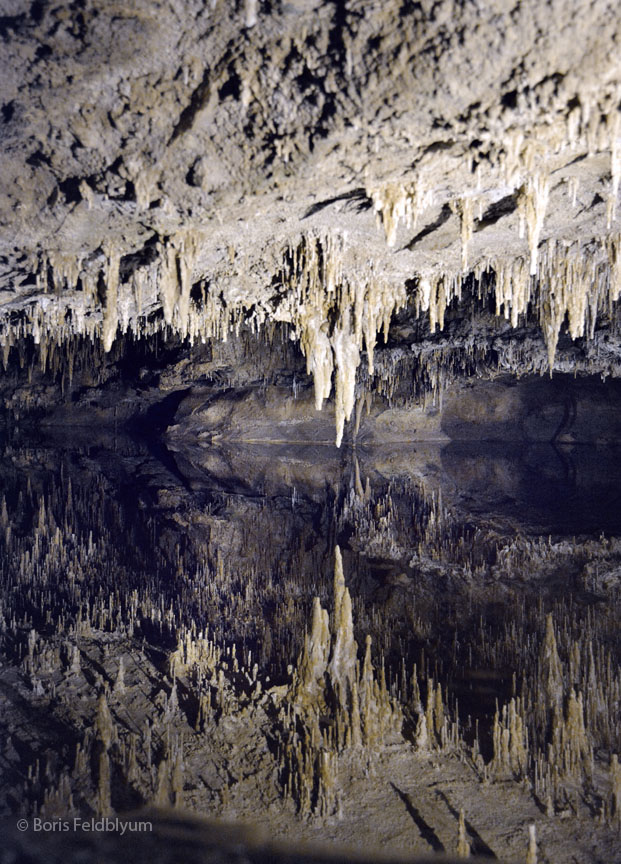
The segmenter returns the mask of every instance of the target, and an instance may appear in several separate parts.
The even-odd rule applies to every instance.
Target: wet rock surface
[[[428,853],[528,861],[617,861],[621,814],[620,643],[620,334],[621,17],[606,0],[475,4],[440,2],[238,2],[81,0],[67,4],[0,1],[0,432],[0,770],[0,814],[11,821],[3,856],[13,860],[173,857],[181,847],[188,860],[335,860],[380,851],[405,861]],[[151,813],[158,827],[148,839],[69,832],[15,835],[15,820],[113,819],[133,812]],[[222,821],[260,825],[235,836]]]

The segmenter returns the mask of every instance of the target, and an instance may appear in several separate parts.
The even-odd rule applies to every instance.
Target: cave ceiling
[[[621,12],[610,0],[0,0],[0,830],[11,860],[91,861],[84,837],[64,828],[22,831],[23,819],[106,818],[152,806],[163,833],[126,846],[137,860],[217,860],[199,823],[187,823],[201,853],[184,846],[181,810],[237,822],[230,860],[355,860],[299,853],[299,842],[348,843],[367,859],[433,852],[528,862],[621,861],[621,679],[619,627],[621,604]],[[127,859],[119,832],[98,839],[98,858]],[[270,841],[238,832],[240,822],[261,822]]]
[[[5,358],[24,335],[46,351],[80,334],[111,348],[120,334],[148,335],[160,330],[200,343],[246,327],[258,332],[281,322],[302,351],[314,380],[316,409],[334,393],[337,442],[353,410],[356,371],[374,375],[374,348],[401,309],[403,321],[425,321],[429,339],[444,332],[446,311],[469,301],[470,331],[446,336],[464,346],[489,335],[490,319],[504,340],[504,368],[513,372],[558,369],[615,375],[618,359],[615,319],[621,280],[618,192],[621,175],[621,18],[613,2],[355,2],[225,2],[196,0],[49,3],[4,1],[0,5],[2,179],[0,205],[0,334]],[[513,356],[512,330],[530,338],[528,350]]]

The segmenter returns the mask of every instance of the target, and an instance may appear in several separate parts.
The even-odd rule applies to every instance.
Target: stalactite
[[[159,762],[157,773],[156,787],[153,799],[153,804],[158,807],[170,807],[172,795],[171,789],[169,763],[167,756]]]
[[[580,338],[593,339],[598,318],[611,314],[613,305],[621,295],[621,282],[619,262],[621,235],[610,235],[600,240],[566,243],[555,240],[543,241],[537,257],[538,264],[537,279],[531,275],[522,257],[507,260],[491,258],[485,262],[485,269],[475,268],[475,275],[481,285],[481,274],[492,271],[495,275],[493,286],[480,293],[479,300],[486,301],[488,292],[493,290],[497,315],[502,314],[516,328],[531,305],[537,314],[547,348],[549,370],[554,366],[557,344],[563,323],[567,318],[569,334],[573,340]],[[462,282],[459,276],[429,272],[420,277],[415,297],[417,314],[428,313],[430,332],[443,329],[445,312],[450,303],[461,296]]]
[[[539,173],[530,177],[518,196],[518,204],[520,216],[520,238],[526,231],[530,253],[530,275],[536,275],[538,263],[538,248],[546,210],[548,204],[550,187],[548,178]]]
[[[335,374],[336,443],[340,447],[345,423],[352,415],[355,403],[356,376],[363,344],[366,348],[369,370],[373,372],[373,354],[378,333],[382,328],[386,337],[392,313],[405,303],[405,290],[402,284],[393,285],[379,278],[370,266],[367,279],[352,271],[346,275],[344,271],[345,251],[343,241],[329,235],[325,237],[305,235],[297,247],[290,247],[286,254],[281,279],[288,292],[273,314],[277,320],[290,322],[307,362],[307,373],[313,375],[315,390],[315,404],[318,411],[332,391],[332,375]]]
[[[119,666],[118,671],[113,690],[114,694],[117,695],[123,694],[125,691],[124,664],[124,660],[122,656],[119,662]]]
[[[620,768],[617,754],[612,754],[610,762],[610,782],[609,805],[609,811],[612,822],[618,829],[621,829],[621,766]]]
[[[467,272],[468,266],[468,245],[472,238],[474,223],[474,201],[472,197],[467,196],[457,200],[451,204],[453,211],[460,217],[461,235],[461,269],[463,273]]]
[[[330,650],[330,641],[329,618],[327,611],[322,609],[320,601],[316,596],[313,602],[313,613],[310,637],[306,635],[303,652],[298,664],[297,677],[293,685],[293,700],[299,704],[321,704],[323,700],[324,678],[327,668]]]
[[[269,318],[291,324],[293,338],[298,340],[315,383],[316,405],[319,409],[334,387],[338,444],[355,405],[356,379],[364,347],[367,355],[368,374],[373,377],[376,336],[382,329],[386,335],[392,313],[406,302],[405,286],[378,276],[378,265],[358,259],[337,236],[307,234],[284,250],[280,278],[282,291],[267,304],[258,303],[249,310],[241,300],[225,299],[224,283],[203,281],[202,303],[191,299],[190,288],[201,241],[197,232],[183,232],[160,244],[157,261],[136,268],[127,282],[119,283],[119,250],[108,248],[101,274],[75,257],[41,256],[37,267],[41,289],[47,285],[47,269],[52,271],[54,285],[71,287],[80,279],[84,290],[47,295],[23,308],[19,320],[5,316],[0,322],[0,337],[5,365],[12,347],[29,335],[39,347],[39,361],[43,368],[58,369],[59,346],[79,335],[94,340],[101,334],[104,350],[110,351],[117,332],[146,336],[164,329],[189,340],[226,339],[229,330],[237,328],[244,313],[256,328]],[[538,315],[548,350],[548,367],[553,367],[559,334],[566,318],[571,339],[592,339],[598,317],[608,314],[620,296],[619,235],[570,243],[553,240],[539,242],[547,187],[542,174],[524,184],[521,208],[524,224],[530,226],[531,263],[537,262],[537,279],[529,272],[524,257],[478,261],[473,272],[480,281],[484,273],[495,273],[494,288],[479,289],[482,302],[491,289],[495,294],[497,314],[503,314],[515,328],[531,306]],[[461,272],[427,270],[420,274],[415,299],[418,314],[428,313],[431,332],[443,328],[447,306],[461,297],[464,281],[463,267]],[[471,230],[473,199],[466,195],[458,206],[462,219],[464,255]],[[104,316],[97,305],[97,280],[107,283]],[[72,349],[64,362],[68,381],[72,378]],[[156,314],[158,303],[163,306],[163,319]]]
[[[421,712],[418,717],[415,733],[415,740],[416,748],[423,751],[427,750],[430,743],[429,739],[427,719],[425,714]]]
[[[431,190],[426,189],[424,179],[420,176],[412,182],[405,183],[395,182],[390,182],[375,186],[368,186],[367,193],[373,201],[376,214],[384,230],[388,247],[394,246],[399,225],[403,221],[406,227],[415,229],[420,215],[431,203],[432,197]]]
[[[541,682],[544,690],[547,708],[559,711],[562,707],[563,693],[563,673],[558,653],[552,613],[546,617],[546,630],[540,658]]]
[[[111,347],[116,335],[118,324],[118,298],[120,254],[117,249],[112,248],[107,251],[106,272],[106,303],[103,321],[102,334],[103,347],[106,352],[110,351]]]

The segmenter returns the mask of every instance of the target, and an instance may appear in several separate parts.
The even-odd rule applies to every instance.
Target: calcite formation
[[[67,17],[47,5],[19,8],[3,19],[3,68],[14,70],[3,81],[4,179],[0,326],[5,362],[20,339],[35,342],[45,365],[49,344],[66,345],[75,335],[101,341],[106,352],[122,333],[144,338],[159,331],[193,341],[222,339],[242,325],[260,331],[271,321],[287,323],[314,379],[317,408],[334,395],[337,444],[353,411],[356,375],[364,352],[371,375],[377,333],[388,332],[391,315],[407,303],[428,316],[431,333],[444,327],[447,306],[491,292],[497,311],[518,328],[530,315],[538,321],[553,370],[558,338],[566,323],[572,340],[587,340],[614,315],[619,294],[620,72],[618,58],[619,18],[608,3],[526,3],[493,11],[442,4],[296,4],[273,10],[246,3],[229,18],[217,3],[140,3],[120,16],[114,5],[100,0]]]
[[[0,1],[0,479],[0,664],[2,763],[0,814],[26,818],[115,817],[139,806],[263,822],[274,836],[377,844],[388,850],[539,861],[618,859],[621,821],[621,659],[618,636],[621,522],[618,511],[621,374],[621,14],[609,0],[523,0],[517,4],[395,0],[161,0]]]

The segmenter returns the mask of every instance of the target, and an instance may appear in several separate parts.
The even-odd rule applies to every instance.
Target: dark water
[[[621,448],[608,446],[547,444],[519,445],[485,443],[468,444],[461,442],[448,445],[441,453],[442,469],[451,492],[463,508],[476,516],[509,518],[530,534],[574,535],[603,533],[616,535],[621,533]]]
[[[392,480],[398,490],[407,480],[416,482],[421,494],[438,495],[457,521],[496,523],[500,527],[533,535],[621,535],[621,448],[616,446],[474,442],[452,442],[446,445],[407,445],[339,450],[330,446],[259,445],[199,448],[187,448],[171,454],[179,473],[191,486],[249,495],[301,498],[319,502],[325,499],[327,490],[354,483],[356,461],[362,484],[368,477],[375,492]]]
[[[161,443],[85,429],[62,430],[62,434],[37,435],[4,441],[0,455],[0,484],[7,511],[0,537],[2,581],[17,616],[45,630],[47,612],[75,618],[79,611],[113,601],[113,626],[119,626],[135,592],[159,606],[164,625],[141,619],[133,635],[160,651],[173,649],[177,630],[185,619],[201,622],[220,644],[236,644],[242,657],[250,650],[274,682],[286,680],[285,670],[298,657],[314,596],[330,607],[335,543],[343,549],[346,580],[352,592],[358,640],[371,633],[375,650],[386,659],[390,683],[398,690],[401,670],[417,663],[420,676],[443,681],[464,712],[488,724],[497,700],[510,698],[513,667],[467,653],[467,638],[474,639],[488,616],[490,631],[502,634],[505,622],[525,613],[520,587],[510,600],[488,593],[488,576],[496,562],[496,551],[517,536],[621,535],[621,472],[617,447],[461,444],[352,449],[323,446],[186,447],[174,453]],[[57,527],[79,580],[68,582],[63,561],[43,578],[41,565],[22,573],[21,560],[35,548],[49,550]],[[561,594],[583,601],[586,591],[575,582],[584,563],[577,562],[573,576],[563,560]],[[526,589],[544,595],[546,587],[539,583]],[[559,585],[547,588],[554,601]],[[532,627],[541,629],[543,610]]]
[[[263,506],[296,511],[316,520],[318,509],[328,511],[356,485],[356,476],[363,488],[368,480],[373,498],[383,495],[389,485],[393,495],[417,498],[410,503],[418,507],[422,498],[440,500],[455,522],[495,524],[502,531],[532,535],[621,535],[621,446],[471,442],[355,448],[314,445],[273,445],[185,446],[176,450],[168,448],[160,438],[139,437],[77,426],[71,429],[52,429],[0,439],[0,466],[2,490],[8,500],[16,500],[20,487],[47,493],[70,477],[74,484],[105,484],[107,500],[148,513],[164,490],[192,497],[194,504],[214,508],[228,496],[263,502]]]

